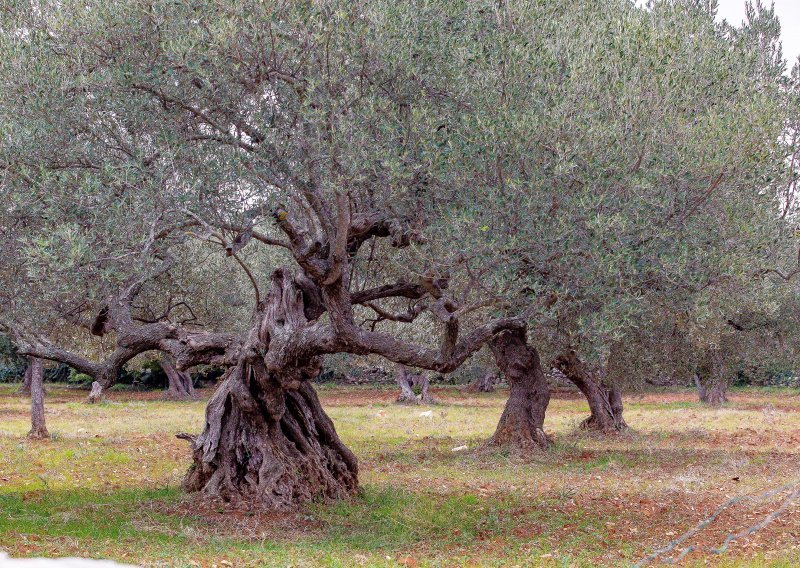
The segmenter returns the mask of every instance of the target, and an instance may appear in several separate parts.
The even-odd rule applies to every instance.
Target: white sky
[[[800,0],[774,0],[775,11],[780,21],[784,57],[788,60],[789,70],[800,53]],[[745,11],[745,0],[719,0],[719,7],[718,18],[727,20],[738,27],[744,19]],[[769,6],[771,0],[765,0],[764,4]]]

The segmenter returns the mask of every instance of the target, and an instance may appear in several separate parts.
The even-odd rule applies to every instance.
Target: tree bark
[[[723,380],[712,380],[707,384],[703,383],[696,373],[693,378],[698,390],[699,399],[702,403],[714,406],[720,406],[728,401],[727,394],[727,382]]]
[[[465,390],[466,392],[475,393],[487,393],[495,391],[495,385],[499,382],[499,378],[496,373],[486,372],[477,378],[468,385]]]
[[[435,404],[435,401],[428,392],[430,381],[424,373],[420,374],[412,374],[405,365],[397,364],[396,381],[400,389],[400,393],[396,402],[403,404]],[[419,395],[416,395],[413,389],[417,385],[421,391]]]
[[[195,398],[196,395],[191,376],[187,371],[179,371],[168,357],[164,357],[161,361],[161,366],[167,376],[168,382],[168,387],[166,397],[172,400],[189,400]]]
[[[99,381],[94,381],[91,386],[91,390],[86,402],[89,404],[95,404],[101,402],[103,397],[103,389]]]
[[[550,442],[543,429],[545,414],[550,398],[550,393],[537,351],[528,345],[525,331],[516,329],[501,332],[492,339],[490,346],[498,367],[504,374],[510,386],[509,398],[494,434],[487,445],[510,447],[524,451],[548,447]]]
[[[709,348],[705,350],[693,378],[698,390],[699,400],[703,403],[713,406],[720,406],[728,401],[727,396],[727,381],[724,376],[721,355],[717,350]]]
[[[306,350],[309,330],[304,310],[302,294],[288,272],[279,269],[273,276],[272,287],[240,356],[239,364],[233,367],[207,406],[205,429],[193,442],[193,464],[183,481],[186,491],[199,491],[208,497],[270,509],[285,510],[306,501],[342,499],[353,495],[358,488],[356,458],[340,440],[331,421],[324,411],[310,383],[322,370],[322,357]]]
[[[31,376],[30,386],[31,396],[31,421],[32,427],[28,434],[29,438],[45,438],[49,437],[49,433],[46,427],[44,409],[43,368],[43,363],[41,359],[37,358],[31,358],[30,362]]]
[[[590,408],[590,416],[581,423],[582,428],[593,430],[604,433],[616,433],[627,428],[623,415],[623,405],[620,391],[613,385],[598,378],[577,355],[574,350],[570,350],[569,352],[558,357],[555,362],[555,366],[585,395]]]
[[[194,442],[194,463],[184,480],[184,488],[188,491],[201,491],[204,495],[236,503],[244,502],[271,509],[285,510],[305,501],[341,499],[353,495],[357,488],[357,462],[355,456],[341,442],[330,419],[324,412],[314,390],[308,382],[302,381],[295,390],[280,387],[280,379],[271,375],[262,365],[244,364],[233,369],[210,401],[207,409],[205,430]]]
[[[18,394],[31,394],[32,367],[33,368],[32,362],[34,358],[28,356],[28,363],[23,376],[23,381],[18,390],[17,391]]]

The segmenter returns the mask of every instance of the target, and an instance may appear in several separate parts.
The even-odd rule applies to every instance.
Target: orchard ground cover
[[[730,403],[716,410],[699,404],[693,391],[661,391],[626,395],[626,417],[631,432],[610,439],[591,435],[577,429],[588,410],[584,400],[571,393],[554,393],[545,426],[555,442],[551,450],[523,457],[480,450],[481,442],[491,435],[502,409],[507,392],[473,395],[455,387],[432,389],[440,404],[426,408],[394,405],[394,390],[357,387],[319,387],[321,398],[342,439],[359,457],[361,492],[352,502],[313,504],[291,514],[264,513],[201,503],[180,490],[180,480],[191,462],[186,442],[175,438],[176,432],[200,432],[208,390],[195,403],[162,401],[161,393],[112,391],[102,405],[84,405],[85,392],[48,384],[46,416],[51,439],[40,441],[28,440],[29,402],[9,385],[0,387],[0,547],[13,556],[84,556],[110,558],[146,566],[523,566],[628,566],[692,529],[733,496],[759,494],[800,479],[800,393],[789,390],[733,390]],[[789,566],[800,564],[800,504],[793,503],[775,520],[752,535],[731,542],[723,555],[698,550],[683,557],[682,565]],[[749,527],[780,506],[788,490],[761,500],[739,501],[665,557],[674,557],[688,546],[719,547],[728,535]]]

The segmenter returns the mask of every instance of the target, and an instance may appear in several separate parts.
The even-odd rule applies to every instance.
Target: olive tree
[[[726,256],[726,237],[773,205],[775,198],[762,190],[766,168],[776,160],[782,123],[775,82],[750,72],[759,51],[734,41],[694,2],[660,2],[647,11],[624,1],[520,4],[368,1],[271,4],[233,0],[222,2],[17,2],[0,15],[0,81],[7,96],[0,104],[0,166],[4,172],[2,321],[24,354],[68,363],[110,385],[123,363],[148,350],[168,353],[179,371],[209,361],[227,366],[227,376],[208,404],[203,432],[191,439],[194,463],[183,484],[206,495],[284,508],[311,498],[344,498],[357,488],[357,460],[339,438],[311,386],[326,354],[378,355],[400,365],[449,373],[487,344],[512,388],[491,443],[531,450],[549,444],[542,425],[550,396],[538,352],[527,339],[562,321],[595,353],[604,354],[635,315],[646,290],[682,277],[710,246],[713,259]],[[229,287],[251,286],[253,300],[232,325],[220,317],[199,328],[153,306],[166,303],[178,268],[205,264],[208,253],[236,262],[237,274],[205,271],[201,284],[220,298]],[[58,320],[93,333],[103,357],[44,334]],[[401,330],[434,327],[434,338]]]

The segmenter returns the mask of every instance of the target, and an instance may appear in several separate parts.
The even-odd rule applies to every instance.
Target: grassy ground
[[[545,429],[557,440],[553,450],[523,459],[499,453],[472,452],[491,433],[502,410],[505,394],[467,395],[454,388],[434,391],[441,402],[429,417],[419,415],[428,408],[396,407],[391,390],[323,388],[320,395],[342,438],[360,458],[362,493],[351,502],[310,506],[295,514],[263,514],[205,506],[180,492],[179,482],[189,463],[188,446],[173,436],[178,431],[199,432],[205,402],[178,403],[158,400],[158,393],[112,393],[110,402],[94,406],[82,404],[85,393],[50,387],[46,402],[50,441],[27,441],[28,400],[13,394],[13,386],[0,386],[0,548],[14,555],[106,557],[147,566],[494,566],[627,566],[690,529],[733,495],[757,493],[800,478],[800,394],[792,391],[734,391],[731,403],[721,409],[702,408],[691,392],[633,395],[627,399],[626,418],[632,433],[612,439],[595,438],[576,429],[588,410],[583,400],[567,395],[553,397]],[[800,505],[794,504],[764,530],[733,542],[723,555],[693,552],[682,561],[687,565],[760,566],[800,566]],[[677,548],[676,553],[690,545],[719,546],[728,534],[750,526],[778,507],[786,492],[762,501],[740,503],[723,512],[714,522]],[[468,451],[451,451],[466,444]]]

